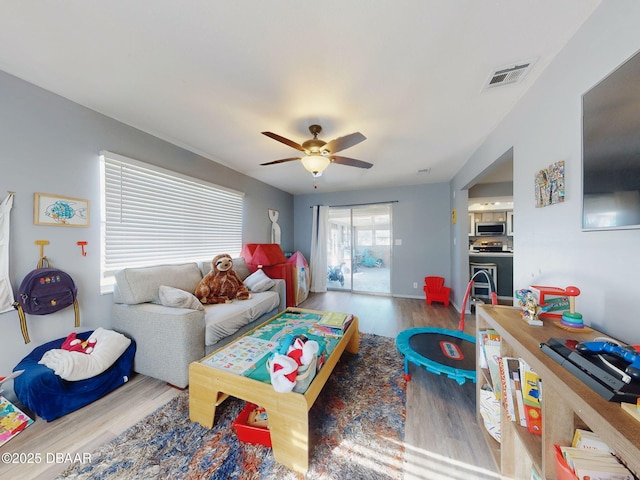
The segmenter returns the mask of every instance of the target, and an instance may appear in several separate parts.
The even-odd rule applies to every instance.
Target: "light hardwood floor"
[[[411,381],[407,385],[407,404],[405,438],[405,479],[453,480],[496,479],[500,477],[475,418],[475,401],[474,384],[468,382],[460,386],[453,380],[427,372],[422,368],[410,364]],[[80,410],[49,423],[39,419],[19,435],[0,448],[0,453],[24,454],[22,460],[26,461],[40,453],[41,463],[7,463],[0,461],[0,478],[25,479],[51,479],[68,467],[68,463],[56,463],[54,454],[88,454],[98,446],[111,439],[181,392],[160,381],[140,375],[133,375],[129,382],[102,399]],[[401,331],[412,327],[431,326],[453,329],[457,328],[459,316],[455,309],[438,304],[426,306],[424,300],[350,294],[345,292],[329,292],[325,294],[313,294],[302,304],[302,308],[351,312],[359,317],[360,331],[394,338]],[[474,335],[475,318],[467,315],[465,331]]]

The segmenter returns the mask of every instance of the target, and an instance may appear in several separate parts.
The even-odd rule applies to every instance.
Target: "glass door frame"
[[[327,288],[333,290],[382,295],[391,295],[391,278],[393,250],[393,236],[392,201],[367,204],[335,206],[329,208],[327,231]],[[369,221],[358,226],[358,212],[363,213],[362,218],[369,218]],[[365,245],[358,241],[359,236],[365,239]],[[335,218],[339,218],[339,221],[332,222],[332,212]],[[344,212],[344,215],[334,215],[338,212]],[[367,289],[367,284],[373,286]]]

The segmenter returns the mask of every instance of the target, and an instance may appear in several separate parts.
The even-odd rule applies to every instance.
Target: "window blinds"
[[[124,268],[207,260],[220,253],[228,253],[235,257],[241,252],[242,243],[243,193],[228,189],[108,152],[102,152],[101,158],[102,200],[102,272],[103,285],[113,283],[113,274]]]

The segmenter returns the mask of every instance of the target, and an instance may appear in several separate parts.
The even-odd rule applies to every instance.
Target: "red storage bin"
[[[256,405],[248,402],[233,423],[233,426],[239,440],[246,443],[259,444],[269,447],[272,447],[269,428],[258,427],[247,424],[250,413],[256,408]]]
[[[558,445],[554,445],[556,461],[556,474],[558,480],[579,480],[574,474],[571,469],[566,462]]]

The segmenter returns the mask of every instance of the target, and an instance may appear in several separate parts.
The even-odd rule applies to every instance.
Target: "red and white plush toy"
[[[212,269],[200,282],[195,290],[194,295],[199,299],[202,304],[208,304],[231,303],[233,299],[245,300],[251,298],[251,294],[233,269],[233,262],[231,256],[227,254],[224,254],[215,256],[212,262]]]
[[[295,385],[299,367],[309,365],[319,350],[319,344],[313,340],[304,341],[297,336],[289,348],[287,355],[275,354],[269,365],[271,383],[275,391],[280,392],[288,392],[292,391]]]
[[[82,340],[78,338],[75,332],[71,332],[68,336],[64,341],[60,349],[88,354],[93,352],[96,344],[98,340],[90,336],[87,340]]]

